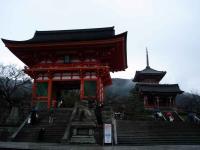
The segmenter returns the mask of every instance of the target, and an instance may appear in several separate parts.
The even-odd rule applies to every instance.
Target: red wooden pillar
[[[34,79],[32,87],[32,106],[34,106],[36,99],[36,80]]]
[[[159,108],[159,96],[157,96],[156,99],[157,108]]]
[[[144,103],[144,107],[146,107],[148,105],[147,100],[148,102],[148,97],[146,96],[143,97]]]
[[[83,77],[81,77],[80,84],[80,99],[81,101],[84,97],[84,81]]]
[[[104,91],[103,84],[101,84],[101,102],[100,102],[102,105],[104,98]]]
[[[104,87],[102,82],[101,81],[100,87],[100,91],[101,95],[100,99],[100,103],[103,104],[104,98]]]
[[[98,77],[97,80],[97,84],[96,88],[97,86],[96,93],[96,99],[100,104],[101,98],[101,86],[100,88],[101,82],[101,78]]]
[[[52,78],[49,78],[48,83],[48,108],[49,110],[51,106],[51,102],[52,90]]]
[[[169,105],[167,106],[171,107],[172,105],[172,97],[170,95],[169,100]]]

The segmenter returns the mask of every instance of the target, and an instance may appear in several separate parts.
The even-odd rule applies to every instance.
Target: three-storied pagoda
[[[62,89],[80,89],[80,100],[95,100],[103,104],[104,91],[104,87],[111,84],[110,72],[122,71],[127,68],[126,43],[127,31],[121,34],[115,35],[114,27],[109,27],[107,28],[82,29],[74,30],[44,31],[36,31],[33,38],[25,41],[15,41],[3,39],[2,40],[8,49],[22,61],[26,66],[24,70],[30,77],[34,79],[32,91],[32,104],[34,105],[38,102],[42,102],[47,103],[48,109],[52,106],[55,99]]]
[[[161,108],[174,108],[175,106],[175,99],[177,95],[183,93],[183,91],[181,91],[178,85],[179,84],[159,84],[159,83],[165,75],[166,73],[166,71],[159,71],[151,68],[149,65],[148,51],[146,49],[146,57],[147,65],[145,69],[141,71],[136,71],[136,73],[134,77],[133,82],[136,82],[135,89],[139,94],[139,95],[144,101],[144,106],[146,109]]]

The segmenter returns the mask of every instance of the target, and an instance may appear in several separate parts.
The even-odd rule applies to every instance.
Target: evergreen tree
[[[137,92],[135,88],[133,88],[130,92],[130,94],[128,98],[127,109],[127,111],[134,114],[134,115],[143,114],[144,112],[144,106],[143,101],[140,97],[138,92]]]

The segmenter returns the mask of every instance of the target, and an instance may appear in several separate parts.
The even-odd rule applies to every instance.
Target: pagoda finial
[[[149,66],[150,68],[149,63],[148,50],[146,46],[146,59],[147,63],[146,61],[147,65],[146,67],[149,68]]]

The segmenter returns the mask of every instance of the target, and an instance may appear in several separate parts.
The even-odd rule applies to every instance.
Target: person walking
[[[53,108],[50,108],[49,115],[49,124],[53,124],[53,118],[54,120],[53,116],[54,112]]]

